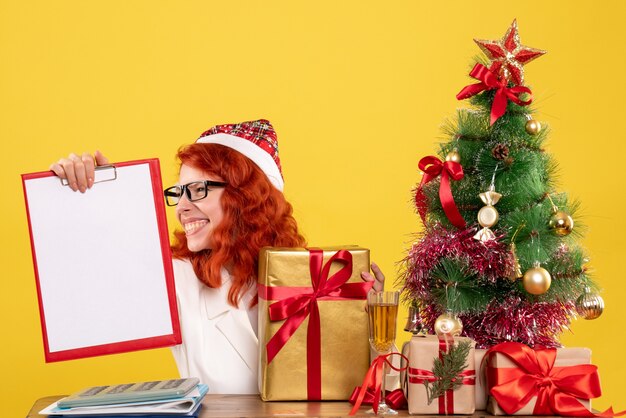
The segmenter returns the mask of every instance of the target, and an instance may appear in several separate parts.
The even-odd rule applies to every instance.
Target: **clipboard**
[[[95,173],[94,186],[85,193],[74,192],[51,171],[23,174],[22,178],[29,228],[46,363],[174,345],[182,342],[179,321],[160,170],[158,159],[145,159],[99,167]]]

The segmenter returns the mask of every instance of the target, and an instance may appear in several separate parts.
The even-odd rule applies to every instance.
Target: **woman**
[[[181,164],[178,185],[165,189],[166,204],[176,207],[176,216],[184,230],[176,231],[173,245],[174,269],[183,343],[172,349],[181,377],[195,376],[208,385],[211,393],[258,393],[257,324],[258,315],[256,288],[259,249],[264,246],[303,247],[305,242],[292,215],[292,208],[283,195],[283,182],[275,132],[267,119],[236,124],[218,125],[203,133],[196,143],[181,148],[177,156]],[[107,164],[108,160],[99,151],[93,156],[84,153],[81,158],[73,154],[49,167],[59,176],[67,179],[72,190],[84,192],[93,186],[94,166]],[[384,277],[377,266],[372,264],[375,277],[368,272],[361,273],[364,280],[375,281],[375,290],[382,290]]]

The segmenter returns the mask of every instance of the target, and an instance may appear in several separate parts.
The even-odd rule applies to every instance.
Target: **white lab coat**
[[[231,281],[230,276],[226,270],[222,269],[222,286],[218,288],[209,288],[197,279],[190,261],[182,260],[174,260],[173,264],[182,337],[182,344],[171,348],[181,377],[197,377],[209,387],[209,393],[235,394],[258,394],[258,340],[256,334],[258,309],[256,305],[251,309],[248,308],[250,300],[255,296],[256,290],[249,292],[242,298],[239,309],[229,305],[227,299]]]

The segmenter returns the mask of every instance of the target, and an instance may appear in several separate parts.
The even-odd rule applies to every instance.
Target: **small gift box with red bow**
[[[485,358],[487,379],[490,395],[488,402],[488,411],[495,415],[549,415],[572,416],[594,416],[590,411],[590,399],[601,395],[601,388],[596,366],[590,364],[591,350],[586,348],[533,349],[521,343],[502,343],[488,350]]]
[[[418,335],[411,338],[409,349],[409,367],[407,372],[408,386],[408,408],[410,414],[472,414],[475,410],[475,378],[474,341],[468,338],[462,337],[423,335]]]
[[[259,327],[258,332],[260,356],[259,389],[262,400],[348,400],[354,388],[360,384],[370,365],[370,351],[368,339],[368,319],[366,311],[366,296],[373,284],[361,280],[360,273],[369,270],[369,250],[353,246],[317,249],[291,248],[262,248],[259,259],[258,291],[259,301]]]

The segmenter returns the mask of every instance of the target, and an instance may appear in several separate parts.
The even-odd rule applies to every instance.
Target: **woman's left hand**
[[[365,271],[361,273],[361,278],[365,281],[374,283],[372,289],[377,292],[384,291],[384,285],[385,277],[378,265],[372,262],[371,265],[371,269],[375,275],[372,275],[369,271]]]

